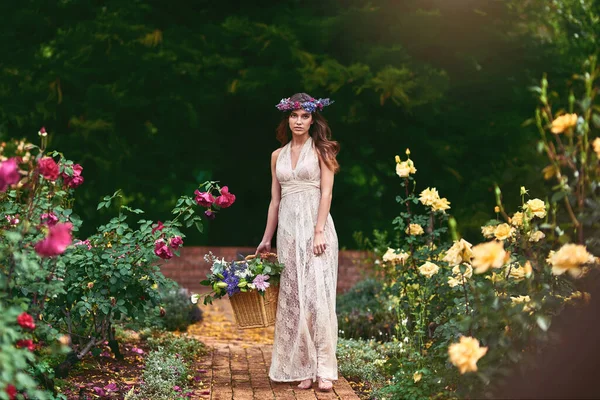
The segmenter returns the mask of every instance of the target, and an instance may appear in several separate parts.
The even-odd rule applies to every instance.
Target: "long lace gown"
[[[335,302],[338,262],[338,241],[332,217],[328,215],[324,230],[327,249],[322,255],[315,256],[313,252],[313,239],[320,199],[320,165],[313,141],[310,137],[303,146],[295,169],[292,168],[290,143],[283,147],[276,162],[276,176],[281,186],[281,199],[279,211],[277,238],[278,259],[286,265],[281,277],[271,364],[269,376],[273,381],[297,381],[319,377],[334,380],[338,379],[336,352],[338,327]]]

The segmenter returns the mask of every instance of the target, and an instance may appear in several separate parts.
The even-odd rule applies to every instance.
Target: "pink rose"
[[[13,400],[15,399],[18,392],[15,386],[11,384],[8,384],[5,389],[5,391],[9,397],[9,400]]]
[[[182,244],[183,246],[183,241],[181,237],[180,236],[176,236],[170,239],[170,246],[175,250],[177,250]]]
[[[154,253],[159,257],[162,259],[169,259],[173,257],[173,253],[171,249],[163,239],[160,239],[155,242],[155,246]]]
[[[34,330],[36,326],[35,324],[32,316],[25,312],[22,312],[17,318],[17,322],[21,327],[25,329]]]
[[[0,164],[0,191],[5,192],[8,186],[19,182],[20,176],[18,170],[17,159],[13,157],[1,163]]]
[[[38,168],[41,175],[47,180],[54,181],[58,179],[59,173],[59,167],[57,163],[50,157],[44,157],[38,161]]]
[[[16,347],[19,348],[26,348],[31,351],[35,350],[35,346],[32,340],[30,339],[21,339],[16,342]]]
[[[81,175],[83,169],[81,165],[75,163],[72,168],[73,172],[72,176],[70,176],[64,172],[62,174],[63,181],[65,185],[69,186],[71,188],[76,188],[84,182],[84,178]]]
[[[72,223],[57,223],[56,225],[49,227],[49,232],[45,239],[42,240],[35,245],[35,250],[41,257],[50,257],[62,254],[71,243],[72,239],[71,233],[72,227]]]
[[[158,221],[156,226],[152,228],[152,234],[153,234],[157,231],[162,231],[164,228],[164,226],[162,222],[160,221]]]
[[[198,205],[205,207],[210,207],[213,203],[215,201],[214,197],[211,193],[207,192],[200,192],[198,189],[194,191],[195,195],[196,195],[195,200]]]
[[[53,226],[57,224],[59,220],[57,216],[52,212],[48,213],[45,213],[41,215],[41,222],[46,224],[49,226]]]
[[[221,195],[216,198],[215,203],[218,206],[222,208],[227,208],[229,207],[235,202],[236,196],[230,193],[228,188],[229,187],[225,186],[221,189]]]

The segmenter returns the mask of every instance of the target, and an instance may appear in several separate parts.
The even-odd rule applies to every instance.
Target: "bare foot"
[[[319,381],[318,386],[320,390],[326,392],[331,391],[333,385],[332,381],[327,379],[319,378]]]
[[[299,384],[296,386],[300,389],[307,390],[305,389],[310,389],[312,386],[312,379],[308,379],[304,380]]]

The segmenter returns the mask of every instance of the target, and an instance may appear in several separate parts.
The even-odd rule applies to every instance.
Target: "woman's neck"
[[[306,134],[298,136],[293,136],[291,140],[291,146],[294,147],[298,147],[303,146],[310,137],[310,136],[307,132]]]

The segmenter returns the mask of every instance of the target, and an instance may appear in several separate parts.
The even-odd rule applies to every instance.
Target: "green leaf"
[[[195,223],[195,225],[197,229],[200,233],[203,233],[203,226],[202,221],[198,220],[196,220]]]

